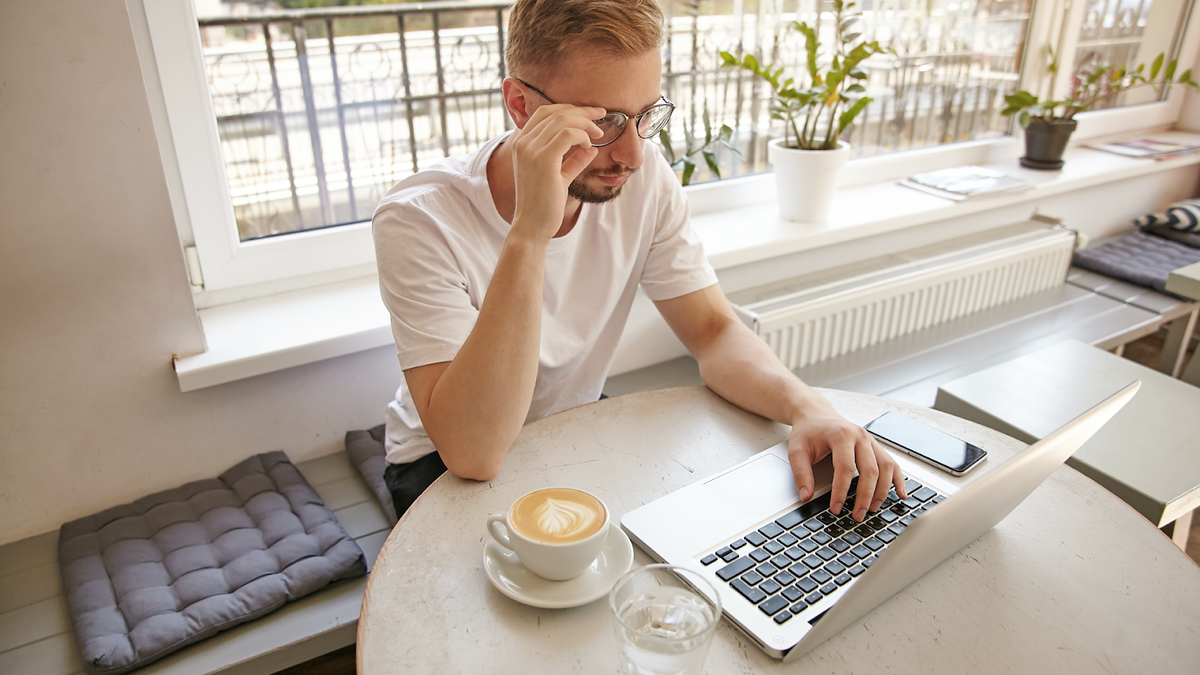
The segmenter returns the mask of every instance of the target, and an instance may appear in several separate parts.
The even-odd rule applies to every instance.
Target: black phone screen
[[[980,448],[895,412],[888,412],[866,425],[865,429],[880,438],[896,446],[909,454],[925,459],[957,475],[963,473],[984,457],[986,453]]]

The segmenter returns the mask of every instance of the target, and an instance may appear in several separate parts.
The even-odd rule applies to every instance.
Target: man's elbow
[[[448,471],[459,478],[484,482],[494,479],[499,473],[502,467],[502,456],[494,460],[478,457],[464,457],[461,453],[449,452],[438,451]]]

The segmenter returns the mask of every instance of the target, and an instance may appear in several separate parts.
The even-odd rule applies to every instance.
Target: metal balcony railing
[[[199,24],[222,150],[242,240],[367,220],[381,196],[397,181],[448,155],[467,152],[511,126],[501,101],[501,83],[506,75],[503,51],[509,0],[361,6],[200,19]],[[892,45],[899,57],[869,60],[868,94],[875,99],[846,135],[861,155],[1007,134],[1008,120],[999,116],[1004,94],[1015,88],[1031,0],[921,0],[877,0],[864,4],[863,36]],[[716,125],[730,124],[746,164],[726,152],[717,152],[723,176],[766,171],[765,143],[781,130],[769,117],[769,91],[745,72],[720,68],[719,52],[753,53],[794,68],[803,62],[803,37],[788,24],[798,18],[818,27],[823,42],[832,42],[832,26],[821,0],[739,2],[718,14],[718,4],[676,0],[663,3],[670,26],[664,56],[663,92],[678,105],[670,130],[677,149],[688,132],[702,136],[705,110]],[[700,169],[695,179],[707,179],[707,169]]]

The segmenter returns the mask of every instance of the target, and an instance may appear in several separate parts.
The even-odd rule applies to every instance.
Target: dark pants
[[[392,497],[397,517],[402,517],[405,512],[432,483],[447,470],[437,451],[409,463],[403,464],[388,464],[385,470],[384,481]],[[605,394],[601,394],[599,401],[608,398]]]
[[[437,451],[411,462],[404,464],[388,464],[385,470],[384,481],[392,497],[397,517],[402,517],[405,512],[434,481],[447,470]]]

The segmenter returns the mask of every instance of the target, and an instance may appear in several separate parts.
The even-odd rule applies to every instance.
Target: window
[[[201,0],[201,19],[189,1],[153,2],[127,0],[133,15],[144,15],[152,56],[148,88],[161,90],[164,156],[185,243],[196,243],[205,284],[197,302],[208,305],[320,281],[369,274],[374,266],[368,221],[380,196],[397,181],[448,154],[469,151],[508,125],[500,99],[507,0],[440,7],[436,4],[337,7],[295,11],[256,4]],[[1188,0],[860,0],[863,36],[891,46],[897,55],[868,60],[870,106],[847,133],[859,157],[1007,136],[1010,120],[999,115],[1005,95],[1019,86],[1043,93],[1066,90],[1072,70],[1064,67],[1053,84],[1046,75],[1046,45],[1054,45],[1060,63],[1082,64],[1094,59],[1139,63],[1162,51],[1182,57],[1181,71],[1195,61],[1197,39],[1184,34],[1191,15]],[[730,123],[747,162],[719,154],[724,176],[767,171],[765,142],[778,133],[767,113],[767,92],[746,73],[720,68],[719,51],[750,53],[785,64],[802,62],[803,37],[789,25],[796,19],[817,27],[824,41],[832,40],[831,3],[815,0],[663,0],[671,31],[664,55],[664,91],[678,106],[670,131],[679,147],[687,134],[702,136],[705,111],[714,124]],[[1077,138],[1170,124],[1178,113],[1179,96],[1169,103],[1147,87],[1106,103],[1111,109],[1081,118]]]

